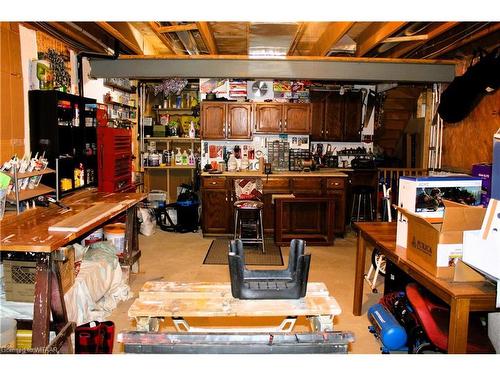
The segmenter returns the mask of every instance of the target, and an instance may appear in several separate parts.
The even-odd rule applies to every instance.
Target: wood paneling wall
[[[23,88],[20,46],[20,42],[19,27],[18,23],[0,22],[0,75],[0,164],[9,159],[14,153],[22,157],[24,153],[24,117]]]
[[[445,124],[443,136],[443,147],[442,164],[443,168],[466,171],[470,172],[472,164],[483,162],[492,163],[492,154],[493,136],[500,127],[500,89],[495,92],[485,96],[467,118],[460,122],[455,124]]]

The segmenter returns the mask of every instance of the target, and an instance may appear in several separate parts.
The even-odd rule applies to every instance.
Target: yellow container
[[[32,346],[32,330],[17,330],[16,339],[16,348],[21,349],[30,349]]]

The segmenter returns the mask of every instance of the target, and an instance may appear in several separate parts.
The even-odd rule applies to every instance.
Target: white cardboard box
[[[453,197],[458,189],[462,192],[464,196],[468,196],[467,201],[460,202],[466,204],[475,206],[480,204],[482,184],[482,180],[478,177],[473,177],[466,175],[441,175],[437,176],[402,176],[399,181],[398,206],[403,208],[422,217],[439,219],[443,217],[444,209],[442,199],[449,199]],[[407,247],[407,243],[408,221],[404,214],[398,211],[397,218],[397,234],[396,243],[398,246]]]

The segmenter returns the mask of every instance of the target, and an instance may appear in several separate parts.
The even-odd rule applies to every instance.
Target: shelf
[[[191,143],[192,141],[195,142],[199,142],[202,140],[199,138],[193,138],[173,137],[144,137],[144,139],[145,141],[150,140],[160,141],[160,140],[164,141],[183,142]]]
[[[196,168],[196,166],[185,166],[176,165],[172,166],[160,166],[156,167],[150,166],[145,166],[142,168],[147,169],[187,169],[187,170]]]
[[[23,173],[18,173],[17,176],[18,180],[21,179],[29,177],[43,175],[48,174],[55,173],[55,170],[48,168],[45,169],[40,171],[36,171]],[[14,173],[7,172],[7,173],[10,177],[14,178]]]
[[[188,108],[155,108],[154,110],[158,112],[187,112],[192,113],[193,111],[192,109]]]
[[[32,189],[28,189],[22,190],[19,193],[19,201],[23,201],[32,198],[53,192],[56,190],[52,188],[41,184],[39,184],[36,188]],[[14,191],[13,191],[8,195],[7,196],[7,200],[12,203],[16,203],[16,195]]]
[[[116,105],[121,106],[132,109],[136,110],[138,108],[134,106],[131,106],[127,104],[116,102],[108,102],[103,104],[110,105]]]

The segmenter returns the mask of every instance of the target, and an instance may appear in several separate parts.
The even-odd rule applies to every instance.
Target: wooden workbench
[[[62,200],[63,204],[70,207],[69,211],[55,205],[45,208],[38,208],[24,212],[19,215],[6,217],[0,223],[0,251],[7,252],[32,252],[37,263],[36,270],[32,347],[38,352],[51,352],[55,350],[67,353],[72,352],[72,345],[68,338],[74,328],[73,324],[68,322],[59,272],[54,261],[58,249],[85,235],[122,214],[126,214],[127,229],[125,249],[122,264],[131,265],[139,259],[140,253],[138,246],[138,231],[136,219],[136,204],[145,198],[147,194],[139,193],[100,193],[93,189],[79,192]],[[64,232],[49,231],[49,227],[77,215],[81,221],[76,230]],[[83,212],[102,203],[106,204],[106,211],[97,217],[87,217]],[[55,340],[49,345],[50,318],[51,314],[57,335]]]
[[[448,353],[466,353],[468,331],[469,313],[473,311],[496,311],[496,288],[491,282],[455,282],[436,277],[406,258],[406,249],[396,245],[396,222],[358,222],[353,225],[359,231],[357,247],[353,310],[355,316],[361,315],[363,294],[366,253],[367,245],[376,246],[385,257],[413,279],[450,306],[450,315],[448,345]]]

